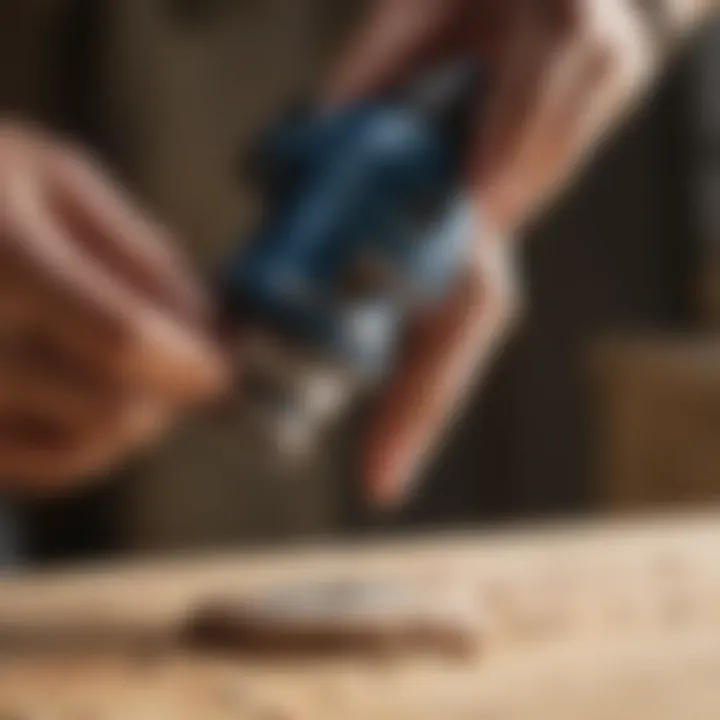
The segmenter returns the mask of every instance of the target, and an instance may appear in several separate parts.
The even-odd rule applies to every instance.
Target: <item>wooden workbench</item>
[[[254,587],[281,580],[361,572],[371,577],[385,574],[433,577],[439,582],[458,581],[477,597],[478,613],[483,619],[483,651],[473,659],[403,658],[289,661],[209,657],[178,650],[146,655],[109,648],[65,653],[27,647],[24,653],[0,652],[0,718],[78,720],[213,718],[244,720],[523,720],[717,720],[720,716],[720,516],[682,520],[513,532],[483,536],[436,536],[332,550],[300,549],[280,554],[254,554],[231,558],[205,558],[90,571],[80,574],[0,580],[0,626],[35,628],[54,623],[65,628],[93,623],[121,627],[126,635],[169,637],[195,602],[214,592]]]

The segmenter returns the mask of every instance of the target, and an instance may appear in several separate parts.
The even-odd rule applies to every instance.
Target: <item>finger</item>
[[[68,489],[96,479],[103,475],[132,451],[137,451],[159,433],[165,426],[167,415],[161,406],[149,404],[126,405],[122,412],[98,420],[93,428],[78,432],[73,432],[61,427],[20,418],[0,418],[0,485],[36,494],[46,494]]]
[[[131,452],[135,453],[154,444],[169,428],[172,420],[178,416],[177,409],[159,398],[140,394],[133,397],[128,397],[123,405],[117,408],[114,413],[106,415],[87,436],[82,453],[78,453],[77,462],[80,467],[80,474],[94,471],[93,468],[105,467]]]
[[[52,201],[62,223],[70,234],[98,259],[107,264],[130,284],[153,301],[164,304],[167,308],[188,322],[206,322],[210,317],[209,304],[166,231],[145,217],[133,202],[96,167],[91,160],[70,152],[55,152],[52,156],[51,169],[54,181],[50,188]]]
[[[495,349],[513,314],[515,289],[499,248],[492,251],[494,256],[486,255],[479,267],[465,278],[443,307],[424,318],[413,333],[402,361],[371,423],[364,454],[365,468],[364,474],[366,490],[371,500],[380,505],[391,505],[402,499],[426,457],[434,448],[458,400],[472,378],[473,371],[481,371]]]
[[[213,393],[225,385],[224,362],[212,344],[200,334],[180,324],[160,308],[147,303],[112,273],[88,255],[83,254],[48,213],[37,188],[19,180],[12,186],[15,193],[12,205],[15,214],[9,221],[13,231],[4,245],[8,258],[27,281],[36,284],[29,292],[35,300],[44,299],[38,320],[60,339],[75,343],[74,348],[91,353],[93,360],[102,363],[108,372],[131,383],[150,384],[162,392],[189,399]]]
[[[642,20],[637,8],[628,8],[626,4],[616,1],[592,7],[596,13],[588,20],[587,38],[579,38],[579,52],[584,54],[583,64],[579,63],[574,87],[570,92],[572,107],[572,96],[584,98],[582,122],[579,124],[583,145],[594,146],[605,131],[615,124],[643,98],[642,89],[648,86],[654,70],[652,46],[652,34]],[[583,82],[587,92],[582,94]]]
[[[492,94],[482,111],[483,116],[470,165],[470,177],[473,188],[480,198],[491,196],[493,206],[503,208],[504,202],[498,202],[496,197],[505,192],[503,185],[505,176],[511,172],[515,158],[520,154],[523,144],[532,136],[538,108],[546,94],[548,74],[556,62],[559,48],[567,31],[563,25],[552,22],[541,14],[541,4],[523,4],[523,11],[515,14],[494,78]],[[495,218],[497,225],[505,225],[505,218]]]
[[[0,485],[5,489],[12,489],[33,493],[48,493],[79,485],[101,469],[101,464],[95,462],[96,445],[92,432],[74,433],[62,427],[28,418],[14,416],[9,418],[0,417]]]
[[[549,92],[537,120],[537,137],[528,155],[527,170],[528,186],[545,187],[543,195],[536,200],[536,205],[541,206],[554,196],[602,145],[601,141],[604,133],[615,124],[624,109],[629,109],[627,100],[647,78],[649,72],[648,55],[643,47],[643,36],[621,23],[619,27],[605,26],[604,33],[590,25],[585,33],[580,33],[557,64],[557,71],[552,79],[553,92]],[[623,37],[623,31],[631,33]]]
[[[117,400],[114,389],[103,386],[87,377],[81,377],[79,372],[70,373],[62,362],[55,362],[47,355],[14,353],[4,355],[0,361],[0,416],[7,417],[21,415],[25,417],[44,418],[53,424],[77,430],[88,428],[110,412]]]
[[[612,64],[606,52],[583,38],[579,38],[556,55],[553,65],[543,80],[540,98],[533,109],[526,128],[517,142],[512,157],[506,161],[502,174],[497,173],[490,188],[486,187],[480,199],[486,206],[492,206],[506,228],[528,219],[545,206],[579,167],[586,154],[583,150],[594,146],[594,134],[590,132],[590,125],[598,120],[597,100],[601,93]]]
[[[452,30],[459,4],[442,0],[378,0],[372,4],[371,9],[341,60],[331,74],[324,90],[323,97],[328,106],[336,106],[381,92],[399,81],[429,57],[440,52],[447,39],[447,34]]]
[[[546,187],[546,191],[540,202],[556,192],[577,169],[585,159],[588,152],[596,146],[597,137],[606,126],[607,119],[603,107],[597,103],[607,91],[613,71],[613,57],[605,48],[592,47],[586,50],[579,49],[577,61],[568,61],[567,65],[574,68],[572,75],[567,77],[563,87],[552,103],[548,102],[538,122],[538,135],[545,139],[535,144],[535,157],[529,157],[528,172],[537,176],[528,183],[536,187]]]
[[[412,75],[424,71],[434,62],[455,56],[477,58],[482,65],[494,63],[507,31],[508,19],[515,15],[519,0],[380,0],[373,4],[370,11],[326,84],[324,97],[328,105],[334,106],[372,96],[408,79]]]

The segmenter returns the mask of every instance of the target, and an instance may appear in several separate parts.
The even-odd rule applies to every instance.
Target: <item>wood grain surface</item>
[[[516,531],[498,535],[434,536],[364,546],[147,563],[142,566],[97,569],[75,574],[0,580],[0,718],[61,718],[69,720],[215,718],[242,720],[424,720],[608,720],[717,720],[720,716],[720,516],[698,518]],[[290,581],[351,575],[421,578],[466,591],[477,603],[481,651],[470,659],[417,657],[297,660],[203,655],[176,644],[178,629],[194,606],[217,593],[237,592]]]

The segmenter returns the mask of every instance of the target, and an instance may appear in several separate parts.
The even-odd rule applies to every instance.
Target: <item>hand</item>
[[[479,218],[477,251],[454,295],[430,317],[419,318],[408,342],[406,357],[379,406],[365,445],[365,479],[370,497],[383,505],[400,499],[441,434],[473,374],[485,367],[517,313],[519,290],[513,271],[513,235],[564,186],[607,128],[637,95],[652,67],[649,32],[632,0],[381,0],[373,4],[369,17],[328,83],[326,98],[330,107],[372,95],[446,57],[470,52],[490,71],[491,91],[479,110],[476,141],[468,153],[467,182],[472,197],[476,198]]]
[[[127,200],[93,161],[67,145],[21,126],[0,125],[0,486],[28,490],[57,489],[100,472],[157,436],[184,410],[216,393],[225,383],[224,361],[208,338],[204,299],[163,232]]]

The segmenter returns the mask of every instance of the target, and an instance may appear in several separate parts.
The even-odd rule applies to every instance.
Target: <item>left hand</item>
[[[583,160],[642,87],[652,65],[648,31],[633,0],[375,0],[367,21],[328,84],[326,96],[329,105],[341,104],[371,95],[446,57],[471,52],[489,69],[494,82],[478,123],[475,146],[468,151],[467,184],[480,212],[477,251],[454,295],[440,308],[417,321],[408,342],[406,355],[380,404],[366,440],[364,473],[367,492],[376,503],[389,504],[399,500],[435,445],[474,373],[486,366],[517,313],[519,289],[513,272],[515,249],[511,239],[527,221],[563,188]]]
[[[0,489],[32,494],[55,493],[94,479],[163,434],[188,411],[224,392],[229,376],[226,358],[215,340],[210,306],[200,283],[176,249],[174,239],[116,184],[106,169],[83,150],[26,123],[0,122]]]

